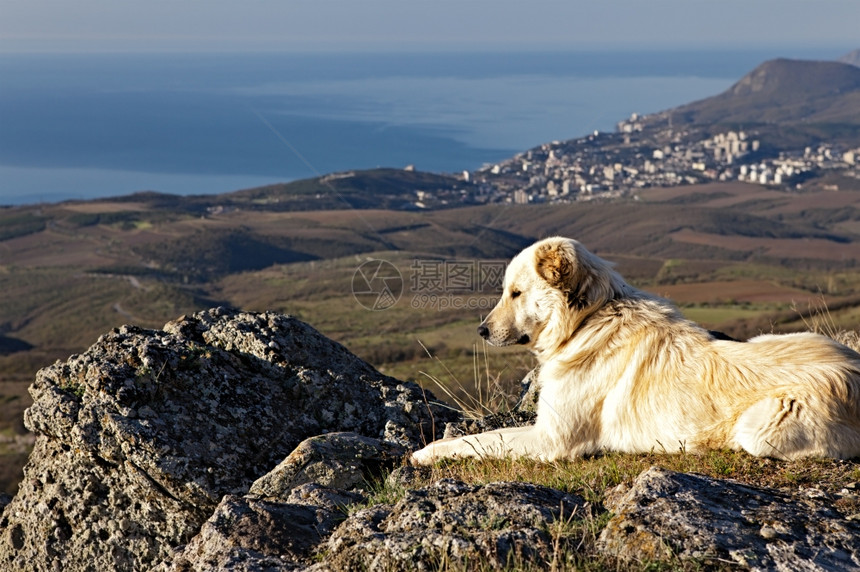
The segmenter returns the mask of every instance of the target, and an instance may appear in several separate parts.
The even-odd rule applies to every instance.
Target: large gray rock
[[[35,402],[24,417],[27,427],[38,435],[18,493],[0,516],[0,570],[144,570],[171,554],[194,536],[225,495],[244,495],[255,480],[269,472],[306,437],[334,431],[348,431],[412,449],[433,438],[432,427],[452,419],[452,414],[415,385],[388,378],[303,322],[275,313],[256,314],[215,309],[170,322],[161,331],[124,327],[102,337],[87,352],[41,370],[30,390]]]
[[[599,549],[625,560],[642,562],[666,560],[673,561],[693,561],[711,565],[727,562],[754,570],[828,570],[839,571],[860,569],[860,528],[853,516],[835,510],[833,500],[825,501],[823,493],[802,497],[788,495],[775,490],[747,486],[736,482],[719,480],[695,474],[683,474],[652,467],[637,477],[629,488],[623,485],[608,496],[605,505],[614,515],[599,537]]]
[[[306,483],[314,483],[330,488],[348,490],[367,487],[403,460],[406,451],[399,445],[351,433],[331,433],[306,439],[283,461],[274,469],[253,483],[248,493],[256,496],[270,498],[286,498],[295,487]]]
[[[553,489],[532,484],[506,482],[475,486],[450,479],[443,479],[428,487],[404,491],[402,499],[394,504],[380,504],[355,512],[336,528],[324,547],[327,556],[323,562],[313,566],[312,570],[423,570],[483,568],[510,569],[527,564],[539,566],[550,562],[553,552],[553,538],[549,531],[553,522],[576,515],[585,515],[586,503],[582,498]]]
[[[212,515],[203,526],[200,533],[170,559],[157,568],[157,572],[266,572],[301,569],[313,561],[316,548],[345,516],[345,506],[360,500],[361,496],[324,488],[314,484],[297,487],[285,502],[273,502],[251,497],[225,496]]]

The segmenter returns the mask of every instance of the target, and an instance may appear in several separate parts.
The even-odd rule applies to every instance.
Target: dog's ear
[[[536,251],[536,266],[538,274],[549,284],[555,288],[567,291],[574,280],[575,266],[575,252],[567,242],[561,241],[552,241],[540,245]]]
[[[551,286],[565,293],[570,307],[583,308],[601,304],[615,297],[622,287],[623,281],[611,268],[607,263],[586,250],[578,243],[572,240],[561,239],[548,241],[538,246],[536,252],[536,272]]]

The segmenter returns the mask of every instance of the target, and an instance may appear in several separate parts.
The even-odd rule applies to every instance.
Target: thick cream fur
[[[443,457],[529,457],[550,461],[610,450],[623,452],[678,451],[698,452],[711,448],[743,449],[754,455],[790,459],[808,456],[843,458],[860,456],[860,354],[818,334],[761,335],[746,342],[715,340],[709,332],[683,317],[672,303],[630,286],[604,261],[573,240],[557,237],[538,242],[518,254],[507,268],[502,298],[484,321],[490,343],[499,346],[522,343],[531,349],[539,361],[540,397],[535,425],[434,442],[413,454],[413,463],[426,464]]]

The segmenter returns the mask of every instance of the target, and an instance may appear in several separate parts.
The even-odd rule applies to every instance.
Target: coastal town
[[[775,149],[760,140],[756,131],[728,130],[711,134],[687,128],[674,130],[670,124],[659,129],[648,125],[648,118],[633,114],[618,124],[614,133],[596,132],[576,139],[547,143],[495,164],[487,165],[476,171],[463,173],[463,179],[476,185],[480,189],[477,196],[468,197],[469,202],[506,202],[518,204],[603,199],[629,195],[638,189],[719,182],[746,182],[788,190],[802,189],[812,179],[831,191],[843,187],[860,188],[860,148],[824,143],[793,150]],[[833,174],[841,183],[828,182]]]

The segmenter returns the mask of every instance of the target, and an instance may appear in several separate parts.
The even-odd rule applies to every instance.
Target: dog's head
[[[520,344],[536,349],[559,345],[571,335],[579,323],[589,314],[621,293],[624,283],[608,262],[587,251],[577,240],[555,237],[540,241],[525,249],[512,260],[505,273],[502,298],[478,328],[478,333],[492,345],[501,346]]]

